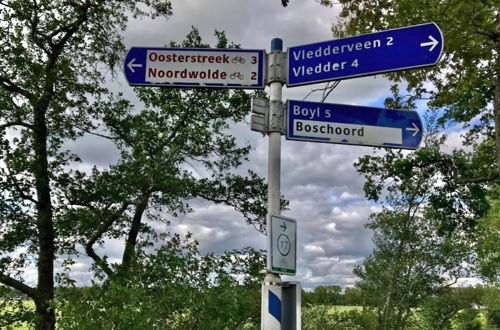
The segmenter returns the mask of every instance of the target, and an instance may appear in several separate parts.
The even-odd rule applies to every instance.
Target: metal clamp
[[[265,134],[271,132],[279,132],[282,134],[286,134],[285,124],[284,103],[278,100],[272,100],[257,98],[251,98],[251,109],[252,113],[251,120],[251,129]]]
[[[286,134],[285,129],[284,110],[284,106],[282,101],[276,100],[271,100],[269,110],[269,123],[268,132],[279,132],[282,134]]]
[[[269,84],[273,82],[279,82],[286,83],[286,63],[287,53],[280,51],[274,51],[266,55],[266,61],[267,65],[266,66],[268,70],[267,75],[266,84]]]

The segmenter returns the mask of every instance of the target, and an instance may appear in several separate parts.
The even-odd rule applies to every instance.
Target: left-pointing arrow
[[[133,58],[127,65],[128,68],[134,73],[135,73],[135,69],[133,68],[138,67],[142,67],[142,64],[135,64],[135,58]]]

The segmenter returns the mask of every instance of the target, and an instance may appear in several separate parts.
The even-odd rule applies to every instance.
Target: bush
[[[500,329],[500,310],[489,310],[487,313],[487,323],[490,329],[493,330]]]
[[[173,240],[153,254],[141,254],[139,250],[136,264],[125,274],[119,274],[103,284],[85,288],[60,288],[57,293],[57,309],[60,315],[57,327],[63,329],[122,329],[126,330],[169,329],[208,329],[255,329],[260,322],[260,302],[261,280],[258,270],[263,269],[265,258],[261,252],[249,249],[227,253],[221,256],[208,255],[200,256],[195,242],[184,242],[174,236]]]
[[[353,310],[342,312],[338,312],[327,306],[310,306],[302,309],[302,325],[304,330],[325,330],[323,329],[336,330],[346,329],[353,330],[373,330],[377,329],[377,318],[374,312],[369,310]]]

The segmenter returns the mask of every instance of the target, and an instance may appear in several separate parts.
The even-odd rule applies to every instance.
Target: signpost
[[[269,270],[275,273],[290,275],[295,275],[296,271],[296,220],[278,215],[270,215],[270,233],[269,238],[270,242],[269,246],[270,250],[268,251],[270,264]]]
[[[126,57],[124,71],[129,85],[136,86],[195,87],[241,88],[252,89],[264,89],[264,73],[265,51],[260,50],[190,48],[155,48],[133,47],[129,51]]]
[[[421,141],[423,132],[422,123],[417,112],[404,110],[396,110],[368,107],[337,104],[330,104],[290,100],[287,103],[288,114],[287,121],[287,139],[317,142],[396,148],[409,149],[417,149]]]
[[[400,70],[435,65],[438,61],[441,55],[443,47],[443,38],[439,27],[434,23],[413,26],[328,41],[288,48],[288,86],[294,86],[355,77]]]
[[[280,216],[281,135],[286,131],[287,139],[294,140],[409,149],[417,149],[421,141],[423,128],[417,112],[356,106],[288,100],[287,107],[286,126],[282,104],[282,86],[286,82],[288,86],[296,86],[434,65],[439,61],[443,48],[443,38],[439,27],[433,23],[418,25],[289,48],[286,64],[281,39],[272,39],[270,55],[261,50],[190,48],[156,48],[132,47],[126,56],[124,68],[126,78],[130,86],[195,87],[262,89],[269,84],[269,100],[253,99],[252,104],[252,129],[267,134],[269,138],[268,159],[268,215],[267,219],[268,245],[267,272],[262,286],[261,329],[268,330],[288,329],[292,330],[301,328],[300,307],[300,283],[281,281],[279,274],[296,275],[296,220]]]

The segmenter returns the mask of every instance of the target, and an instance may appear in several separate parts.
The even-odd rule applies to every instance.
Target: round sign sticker
[[[279,235],[277,243],[279,252],[282,256],[286,256],[289,254],[291,246],[289,237],[285,234],[280,234],[282,235]]]

